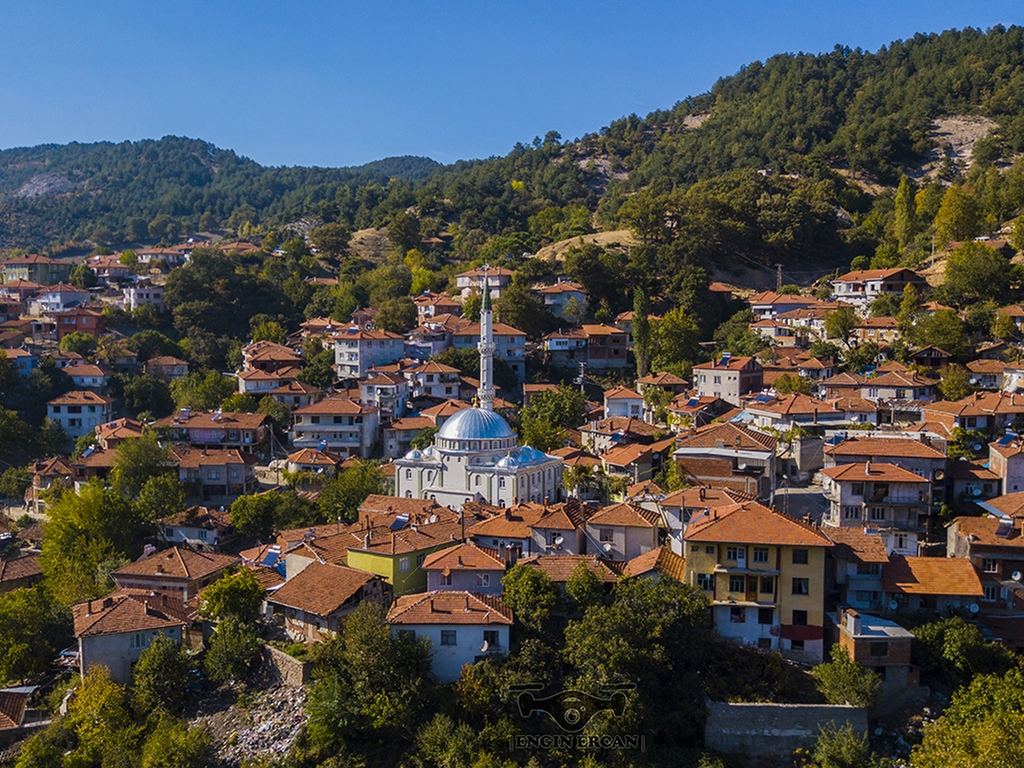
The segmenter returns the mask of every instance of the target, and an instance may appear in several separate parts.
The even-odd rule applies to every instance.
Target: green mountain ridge
[[[688,216],[730,220],[735,225],[717,234],[738,243],[743,258],[760,264],[815,262],[843,247],[842,258],[871,253],[879,237],[875,231],[851,245],[849,218],[859,227],[872,208],[870,196],[846,178],[860,173],[893,187],[903,171],[919,167],[938,144],[930,132],[936,118],[955,115],[983,116],[999,127],[973,147],[975,167],[1004,167],[1024,149],[1024,28],[949,31],[897,41],[874,53],[838,46],[827,54],[779,54],[719,80],[710,90],[642,118],[632,114],[569,143],[553,132],[529,145],[518,143],[506,156],[441,165],[424,158],[390,158],[354,168],[267,167],[199,140],[174,137],[136,142],[52,145],[0,151],[0,247],[45,248],[72,242],[114,245],[146,237],[146,224],[162,214],[177,219],[183,232],[214,227],[234,229],[246,221],[265,231],[308,216],[357,228],[385,226],[409,208],[454,234],[453,251],[460,258],[475,258],[484,244],[498,241],[496,250],[530,249],[591,230],[635,225],[636,210],[623,217],[619,208],[639,191],[654,197],[671,193],[701,199],[701,210]],[[57,193],[25,197],[24,184],[46,172]],[[963,169],[948,161],[941,171],[949,182],[962,178]],[[700,259],[715,258],[717,251],[701,247]],[[653,238],[677,240],[666,232]]]

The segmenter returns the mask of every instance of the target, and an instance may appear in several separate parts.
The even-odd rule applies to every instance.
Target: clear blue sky
[[[1015,1],[823,0],[792,2],[729,0],[523,2],[342,2],[263,2],[259,0],[32,2],[0,1],[0,148],[38,144],[152,138],[172,134],[204,139],[268,165],[353,165],[392,155],[426,155],[442,162],[506,154],[514,144],[554,130],[570,140],[633,112],[642,115],[704,91],[746,63],[781,52],[824,52],[838,43],[873,51],[893,40],[946,29],[1024,23],[1024,3]]]

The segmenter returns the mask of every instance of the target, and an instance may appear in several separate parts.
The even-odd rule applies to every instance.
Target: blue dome
[[[437,434],[438,438],[450,440],[490,440],[515,438],[515,434],[504,418],[495,412],[476,408],[469,408],[461,411],[446,421]]]

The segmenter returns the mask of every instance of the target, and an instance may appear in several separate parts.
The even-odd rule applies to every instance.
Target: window
[[[746,613],[744,607],[733,606],[730,610],[730,623],[746,623]]]
[[[714,376],[713,379],[713,383],[716,384],[721,384],[721,377],[719,376]]]
[[[998,564],[996,559],[992,558],[983,558],[983,571],[987,573],[994,573],[998,571]]]
[[[489,587],[490,574],[482,573],[477,575],[477,587]]]
[[[770,625],[774,623],[774,610],[771,608],[758,608],[758,624],[763,625]]]
[[[888,642],[871,642],[869,645],[869,650],[870,656],[876,658],[888,656]]]
[[[790,640],[790,646],[791,650],[800,650],[800,651],[804,650],[805,645],[803,640]]]
[[[421,567],[425,559],[425,554],[418,554],[416,557],[416,566],[417,568]]]
[[[601,528],[599,531],[599,538],[600,542],[612,542],[614,539],[613,533],[614,533],[612,529],[605,528]]]
[[[711,591],[714,587],[714,578],[713,574],[707,573],[697,574],[697,587],[702,590],[707,591]]]
[[[906,549],[908,545],[908,538],[906,534],[902,533],[898,533],[894,535],[894,545],[896,549]]]
[[[130,635],[130,649],[140,649],[145,648],[148,646],[146,633],[134,633]]]
[[[880,565],[877,563],[859,563],[857,566],[857,575],[879,575],[880,571]]]
[[[873,521],[884,521],[886,518],[886,511],[885,507],[870,507],[870,519]]]
[[[410,569],[410,557],[404,557],[399,559],[399,568],[400,572],[408,572]]]
[[[809,595],[809,578],[792,578],[792,594],[797,595]]]
[[[758,563],[767,563],[768,559],[769,551],[767,547],[755,547],[753,550],[753,562]]]
[[[851,483],[851,495],[862,496],[864,493],[864,483]]]
[[[498,630],[484,630],[483,634],[484,640],[490,648],[496,648],[500,647],[500,636]]]
[[[730,561],[735,561],[739,559],[745,559],[740,554],[741,548],[733,546],[727,547],[726,559]]]
[[[770,650],[772,647],[772,642],[771,638],[758,638],[757,647],[762,650]]]
[[[691,548],[691,552],[695,554],[699,553],[700,551],[700,546],[698,545],[692,545]]]
[[[792,552],[792,564],[808,564],[808,550],[804,549],[794,549]]]
[[[706,546],[705,549],[705,553],[711,555],[715,554],[716,551],[714,546]]]
[[[999,587],[997,586],[984,586],[984,591],[983,600],[988,601],[998,601]]]
[[[441,586],[452,586],[452,573],[442,573],[441,578]]]
[[[455,646],[457,643],[457,635],[455,630],[441,630],[441,639],[440,644],[443,646]]]
[[[746,588],[746,578],[743,576],[730,576],[729,581],[729,592],[745,592]]]
[[[864,603],[877,603],[881,598],[881,593],[878,591],[865,591],[859,590],[855,592],[855,598],[857,602]]]
[[[792,626],[807,626],[807,611],[803,610],[794,610],[792,613]]]
[[[320,422],[320,417],[318,416],[311,416],[311,423],[314,424],[319,424]]]
[[[768,576],[762,576],[760,579],[760,587],[759,591],[763,594],[772,594],[774,591],[774,577]]]

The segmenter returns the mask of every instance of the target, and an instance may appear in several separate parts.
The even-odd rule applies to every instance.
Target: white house
[[[75,390],[66,393],[52,400],[47,403],[47,415],[50,420],[59,424],[69,438],[75,439],[89,433],[97,426],[112,421],[113,399],[90,391]]]
[[[378,410],[346,397],[329,397],[293,411],[292,441],[295,448],[316,448],[322,444],[332,452],[345,456],[368,457],[377,439],[378,425]]]
[[[369,369],[394,363],[402,359],[404,352],[404,337],[389,331],[361,329],[353,326],[333,335],[335,352],[335,365],[337,376],[343,379],[360,379],[365,378]]]
[[[642,418],[644,397],[635,391],[623,386],[618,386],[604,392],[604,418],[615,417]]]
[[[441,684],[452,683],[459,679],[463,666],[491,656],[505,655],[509,648],[509,629],[512,623],[511,611],[502,604],[500,597],[492,595],[477,595],[462,591],[435,591],[398,597],[389,610],[387,621],[397,633],[407,632],[430,641],[433,652],[431,663],[433,673]]]
[[[483,293],[485,282],[490,289],[491,296],[495,299],[500,298],[504,290],[511,282],[513,274],[511,270],[500,268],[480,269],[478,268],[461,273],[456,276],[456,284],[464,301],[474,293]]]

